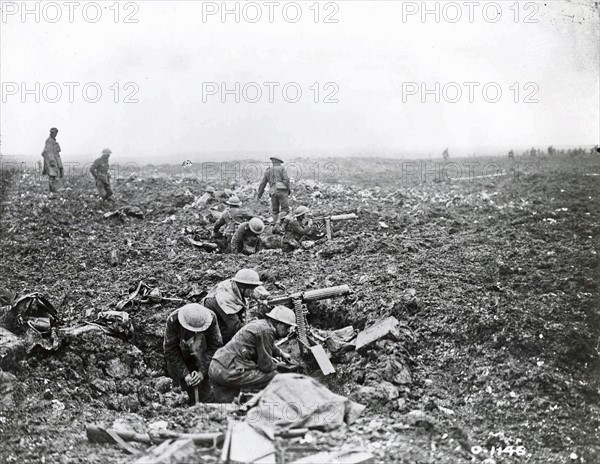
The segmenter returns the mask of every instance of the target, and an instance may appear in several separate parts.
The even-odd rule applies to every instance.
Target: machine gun
[[[303,355],[307,350],[311,352],[325,375],[335,372],[334,368],[321,345],[314,340],[317,337],[311,336],[306,317],[308,311],[305,307],[305,303],[328,299],[341,297],[349,294],[352,291],[348,285],[343,285],[339,286],[331,287],[295,293],[272,298],[266,301],[267,305],[273,307],[279,305],[292,306],[296,317],[297,330],[300,352]]]
[[[353,213],[348,214],[335,215],[313,218],[312,221],[318,224],[320,223],[324,223],[326,231],[327,239],[330,240],[332,239],[332,227],[331,223],[334,222],[343,221],[352,219],[356,219],[359,217]]]

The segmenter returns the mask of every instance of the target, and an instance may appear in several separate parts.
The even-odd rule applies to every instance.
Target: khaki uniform
[[[178,322],[178,309],[170,314],[167,320],[163,346],[168,372],[172,379],[188,392],[190,404],[194,404],[195,393],[193,389],[198,388],[200,402],[209,402],[213,400],[213,395],[208,376],[208,371],[211,360],[215,352],[222,347],[223,343],[216,316],[212,313],[213,320],[209,328],[202,332],[193,332],[186,329]],[[203,381],[196,387],[188,386],[184,378],[193,371],[200,371],[204,376]]]
[[[314,233],[314,229],[308,225],[304,226],[298,219],[293,217],[291,218],[285,218],[283,222],[283,232],[282,247],[283,251],[292,251],[302,246],[301,243],[304,238],[308,235]]]
[[[250,230],[249,222],[245,222],[240,224],[232,238],[230,247],[231,253],[236,253],[253,254],[258,252],[263,247],[259,236]]]
[[[260,183],[258,191],[258,199],[262,198],[267,182],[270,186],[269,191],[271,199],[271,204],[274,224],[278,224],[280,219],[286,216],[290,211],[289,207],[290,181],[285,168],[281,165],[274,165],[267,169]]]
[[[215,392],[215,402],[229,402],[237,395],[242,388],[253,389],[265,387],[277,373],[276,364],[273,357],[281,356],[281,352],[275,344],[276,330],[267,320],[254,320],[249,323],[238,332],[229,343],[215,353],[209,369],[209,376]]]
[[[61,149],[59,143],[51,136],[45,141],[45,147],[42,153],[44,163],[42,175],[49,175],[49,189],[52,193],[56,191],[57,183],[57,179],[63,177],[63,166],[60,154]]]
[[[216,222],[213,228],[213,231],[215,235],[219,233],[221,228],[225,226],[223,233],[229,251],[231,240],[239,225],[248,220],[253,216],[241,208],[227,208]]]
[[[239,331],[243,324],[245,313],[249,305],[246,299],[242,296],[236,283],[232,279],[228,279],[212,287],[202,302],[203,305],[211,310],[215,313],[223,340],[225,344]]]
[[[103,199],[108,199],[112,196],[113,192],[110,183],[109,160],[108,156],[101,156],[95,160],[93,164],[90,169],[91,173],[95,179],[97,188],[100,195]]]

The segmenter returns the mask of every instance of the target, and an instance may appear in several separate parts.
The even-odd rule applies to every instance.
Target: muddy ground
[[[600,158],[518,158],[514,160],[453,160],[459,167],[386,160],[339,160],[330,165],[298,159],[304,175],[294,186],[293,205],[308,204],[315,215],[356,212],[360,219],[337,226],[334,240],[294,254],[271,250],[249,257],[208,253],[187,243],[186,237],[203,238],[211,224],[210,209],[192,205],[208,181],[219,189],[235,187],[248,208],[267,217],[268,204],[248,201],[257,185],[242,179],[221,179],[198,164],[184,171],[172,166],[121,167],[116,174],[114,203],[99,201],[89,177],[70,170],[60,193],[49,198],[46,181],[32,170],[17,172],[7,189],[0,225],[0,286],[15,293],[43,291],[62,314],[64,326],[74,326],[92,318],[100,310],[112,309],[141,280],[160,289],[163,295],[183,299],[235,273],[240,267],[256,267],[272,294],[342,284],[351,285],[353,295],[314,306],[308,319],[316,328],[329,329],[352,325],[357,330],[391,314],[407,326],[400,342],[382,341],[363,356],[353,351],[334,359],[338,374],[325,378],[313,373],[332,390],[369,406],[358,422],[336,433],[311,432],[310,438],[279,441],[287,458],[346,444],[372,451],[382,463],[525,462],[529,463],[600,462],[600,309],[598,305],[600,213]],[[38,352],[10,369],[18,377],[15,408],[0,412],[0,462],[125,462],[126,456],[115,446],[87,443],[85,423],[111,424],[115,420],[151,423],[165,419],[172,430],[225,430],[227,412],[212,408],[185,408],[182,394],[165,386],[161,347],[164,320],[179,303],[138,304],[129,311],[136,329],[131,345],[110,337],[87,334],[50,355]],[[124,205],[140,206],[146,217],[104,218],[104,214]],[[218,450],[198,450],[192,462],[217,462]]]

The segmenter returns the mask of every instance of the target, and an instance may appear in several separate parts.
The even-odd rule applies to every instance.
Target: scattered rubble
[[[375,462],[422,462],[452,464],[490,457],[472,450],[524,445],[529,463],[546,463],[556,459],[598,462],[595,425],[598,420],[598,320],[596,305],[598,259],[594,239],[599,233],[598,182],[584,174],[598,170],[597,164],[561,164],[561,160],[545,160],[544,172],[517,178],[506,176],[462,182],[402,182],[400,162],[341,160],[342,183],[328,184],[299,183],[293,194],[293,204],[307,204],[316,216],[355,212],[357,218],[335,228],[333,240],[287,255],[272,249],[249,257],[210,253],[181,239],[184,228],[198,242],[223,204],[191,206],[206,186],[191,174],[175,185],[166,166],[117,185],[114,205],[99,202],[90,187],[75,177],[67,180],[69,187],[50,198],[32,173],[18,178],[3,209],[0,240],[3,253],[0,272],[9,296],[0,291],[0,307],[8,306],[18,293],[47,295],[59,314],[61,323],[52,328],[60,340],[63,328],[73,330],[53,352],[39,345],[27,354],[26,337],[36,334],[29,325],[24,335],[0,336],[22,344],[21,356],[9,363],[16,408],[0,412],[4,459],[19,462],[114,462],[124,459],[118,445],[91,444],[82,438],[86,424],[112,424],[116,416],[135,413],[150,423],[164,420],[175,433],[225,433],[229,418],[240,418],[238,411],[185,408],[184,394],[163,374],[162,341],[165,317],[183,301],[194,301],[211,285],[235,273],[239,266],[256,267],[270,293],[348,284],[354,292],[344,298],[310,304],[307,320],[337,371],[326,377],[310,363],[308,372],[334,393],[368,406],[356,422],[331,431],[310,430],[292,438],[274,437],[276,450],[283,444],[289,462],[319,453],[356,449],[373,454]],[[130,339],[114,337],[87,323],[120,301],[136,327]],[[400,323],[398,341],[393,329],[355,352],[359,333],[392,316]],[[268,206],[249,201],[255,185],[228,185],[254,213],[268,215]],[[102,216],[129,205],[139,205],[144,219],[116,214],[105,220]],[[176,441],[150,451],[151,444],[127,443],[156,459]],[[217,463],[221,450],[193,446],[206,462]],[[139,295],[129,298],[142,281],[148,286]],[[185,455],[190,447],[175,445]]]

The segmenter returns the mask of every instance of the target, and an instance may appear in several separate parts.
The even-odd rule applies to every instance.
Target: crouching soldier
[[[275,344],[275,340],[283,338],[287,336],[291,327],[296,325],[294,312],[290,309],[283,306],[277,306],[266,314],[266,319],[255,320],[249,323],[238,332],[229,343],[217,351],[210,365],[209,376],[214,389],[216,402],[231,402],[239,393],[241,389],[260,389],[265,387],[277,373],[277,363],[273,357],[283,358],[287,362],[291,361],[290,355],[280,350]]]
[[[113,193],[110,183],[109,158],[112,153],[110,149],[106,148],[102,150],[101,157],[97,158],[90,168],[90,171],[95,180],[97,189],[100,195],[105,200],[109,200]]]
[[[256,217],[239,225],[231,240],[231,253],[241,253],[249,255],[256,253],[262,248],[259,235],[264,231],[265,226],[262,220]]]
[[[249,298],[253,295],[256,288],[262,284],[257,272],[251,269],[242,269],[236,273],[234,277],[221,282],[210,289],[202,304],[215,313],[222,337],[223,343],[227,343],[242,326],[244,321],[246,311],[249,305]]]
[[[302,247],[302,241],[308,236],[316,233],[316,229],[309,225],[307,217],[309,210],[306,206],[299,206],[294,212],[292,217],[287,217],[283,222],[283,230],[282,249],[286,252],[290,252]]]
[[[218,238],[221,234],[221,228],[225,227],[222,235],[224,238],[226,245],[226,251],[229,252],[232,238],[237,229],[243,222],[248,220],[252,216],[246,211],[241,208],[241,201],[237,196],[233,195],[225,203],[229,206],[215,223],[213,229],[212,238]]]
[[[171,378],[187,391],[189,398],[189,405],[193,405],[197,402],[212,402],[214,397],[208,377],[208,369],[213,355],[223,344],[216,317],[208,308],[196,303],[190,303],[172,312],[167,319],[164,340],[164,351],[168,371]]]

